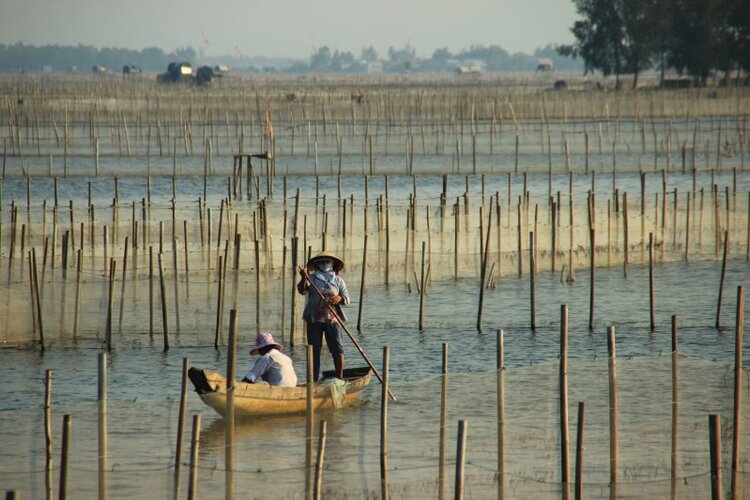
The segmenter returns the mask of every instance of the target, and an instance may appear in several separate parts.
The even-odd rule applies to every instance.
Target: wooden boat
[[[263,383],[252,384],[235,380],[234,387],[235,417],[247,417],[304,413],[307,407],[307,388],[305,383],[292,387],[273,386]],[[345,369],[343,383],[333,377],[334,372],[323,372],[323,380],[315,385],[313,396],[313,410],[332,409],[349,406],[357,400],[360,394],[369,384],[371,377],[371,371],[369,367]],[[226,378],[218,372],[191,367],[187,373],[201,400],[223,417],[226,413]]]

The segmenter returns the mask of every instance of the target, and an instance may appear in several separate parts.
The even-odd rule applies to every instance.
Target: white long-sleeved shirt
[[[297,382],[297,376],[294,370],[291,358],[276,349],[273,349],[257,359],[253,367],[244,377],[254,383],[259,379],[263,380],[271,385],[286,386],[296,386]]]

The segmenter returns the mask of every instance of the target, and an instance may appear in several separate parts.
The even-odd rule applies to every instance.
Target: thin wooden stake
[[[676,492],[678,453],[678,379],[679,368],[678,367],[678,348],[677,325],[677,315],[671,316],[672,331],[672,350],[671,354],[672,362],[672,398],[671,443],[671,498],[675,498]]]
[[[322,498],[321,494],[322,484],[323,466],[325,454],[327,431],[327,421],[323,419],[320,423],[318,452],[316,461],[315,480],[314,499],[319,500]]]
[[[742,359],[744,328],[744,294],[742,286],[738,286],[737,291],[736,316],[735,327],[735,353],[734,388],[733,423],[732,457],[731,493],[730,498],[737,498],[739,486],[739,474],[741,474],[740,463],[740,438],[742,430],[742,380],[743,376]]]
[[[535,264],[536,266],[534,251],[534,233],[532,230],[529,234],[529,262],[530,296],[530,324],[532,332],[536,330],[536,318],[535,295],[536,286],[535,279],[536,275]]]
[[[174,498],[180,498],[180,483],[185,423],[187,408],[187,388],[188,358],[183,358],[181,378],[181,388],[179,404],[177,432],[176,439],[175,461],[174,484]]]
[[[564,304],[561,308],[560,347],[559,384],[560,435],[561,437],[561,472],[562,494],[563,499],[567,500],[570,496],[569,426],[568,415],[568,401],[567,368],[568,362],[567,358],[568,344],[568,306]]]
[[[445,480],[446,444],[446,429],[447,407],[448,364],[448,344],[444,342],[442,345],[441,382],[441,394],[439,438],[439,460],[438,483],[438,492],[439,500],[444,500],[445,496]]]
[[[504,430],[505,418],[504,395],[504,373],[505,369],[504,362],[504,331],[501,329],[497,331],[497,357],[496,361],[497,375],[497,442],[498,462],[497,467],[498,481],[498,498],[501,500],[505,498],[505,469]]]
[[[722,487],[721,460],[721,419],[719,414],[713,414],[709,416],[709,439],[710,453],[711,475],[711,496],[712,500],[723,500]]]
[[[585,402],[579,402],[578,409],[577,435],[576,452],[576,466],[575,475],[576,479],[575,490],[575,500],[581,500],[583,497],[583,459],[584,441],[585,419]]]
[[[465,464],[466,444],[468,428],[468,422],[465,420],[459,420],[458,425],[458,433],[456,458],[455,489],[454,500],[462,500],[464,497],[464,474]]]
[[[387,500],[389,497],[388,484],[388,456],[387,452],[388,442],[387,438],[388,410],[389,369],[389,346],[383,346],[383,372],[381,388],[381,422],[380,445],[380,468],[381,490],[381,500]]]
[[[67,487],[68,465],[71,436],[71,428],[72,424],[71,415],[67,414],[63,418],[62,443],[61,448],[61,454],[58,500],[66,500],[67,496]]]
[[[726,269],[726,265],[729,242],[728,237],[728,231],[725,231],[724,236],[724,245],[722,263],[720,283],[718,296],[716,317],[715,326],[717,329],[720,328],[720,321],[722,301],[723,289],[725,281]]]
[[[192,436],[190,458],[190,466],[188,500],[195,500],[198,496],[198,475],[199,449],[201,426],[201,414],[197,414],[193,416]]]
[[[616,362],[615,328],[612,324],[607,330],[608,358],[609,401],[610,447],[610,487],[614,488],[618,479],[618,408],[617,385]]]
[[[45,488],[48,498],[52,498],[52,455],[53,451],[52,436],[51,398],[52,382],[52,371],[48,368],[45,373],[45,388],[44,411],[45,445]]]
[[[653,333],[655,329],[655,311],[654,288],[654,250],[653,246],[654,242],[653,233],[649,233],[648,253],[649,259],[649,313],[650,329]]]
[[[230,312],[229,339],[227,349],[227,370],[226,374],[227,386],[226,408],[225,419],[225,468],[226,472],[225,477],[225,498],[228,500],[233,500],[235,495],[235,487],[233,474],[234,464],[234,445],[235,423],[235,405],[234,398],[236,357],[238,333],[238,315],[237,310],[233,309]]]
[[[106,351],[98,354],[98,389],[97,393],[98,409],[98,490],[99,498],[106,499],[107,495],[108,444],[107,397],[108,387],[107,355]]]
[[[365,234],[363,244],[363,255],[362,259],[361,280],[360,288],[359,301],[357,324],[357,330],[361,332],[361,324],[363,308],[363,304],[365,289],[365,280],[367,261],[367,248],[368,236],[369,235]]]
[[[160,291],[162,315],[163,337],[163,344],[165,353],[169,348],[169,341],[168,337],[169,333],[167,304],[165,288],[166,288],[165,283],[162,254],[158,253],[158,263],[160,286]]]

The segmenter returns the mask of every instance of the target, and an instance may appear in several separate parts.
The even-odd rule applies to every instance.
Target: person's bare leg
[[[345,355],[341,354],[333,357],[334,365],[335,367],[336,377],[343,380],[344,362],[344,356]]]

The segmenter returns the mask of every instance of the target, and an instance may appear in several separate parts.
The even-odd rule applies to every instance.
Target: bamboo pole
[[[37,311],[37,319],[39,330],[40,350],[43,354],[45,350],[44,333],[42,311],[41,296],[39,280],[38,276],[37,263],[35,248],[32,248],[31,256],[33,261],[34,292]]]
[[[486,233],[486,238],[484,244],[482,244],[482,236],[481,227],[479,236],[480,240],[480,245],[483,249],[481,253],[482,259],[482,263],[480,275],[480,288],[478,309],[477,322],[477,331],[482,332],[482,323],[483,307],[484,293],[487,277],[487,270],[490,238],[492,226],[491,227],[492,214],[492,210],[488,210],[488,219]],[[480,223],[482,220],[482,211],[480,206]]]
[[[649,257],[649,311],[650,331],[655,331],[655,311],[654,288],[654,251],[653,244],[654,242],[653,233],[649,233],[648,253]]]
[[[82,248],[77,251],[77,267],[76,284],[74,317],[73,330],[73,338],[76,338],[78,329],[78,324],[80,309],[80,293],[81,289],[82,269]]]
[[[671,317],[672,330],[672,349],[671,353],[672,363],[672,406],[671,433],[671,493],[670,498],[676,498],[678,451],[678,400],[678,388],[679,358],[678,358],[677,315]]]
[[[585,418],[585,402],[581,401],[578,405],[577,436],[576,448],[575,491],[575,500],[582,500],[583,496],[583,460],[584,440]]]
[[[462,500],[464,497],[464,473],[465,463],[466,443],[468,428],[468,422],[465,420],[459,420],[458,425],[458,434],[457,443],[456,462],[455,485],[455,489],[454,500]]]
[[[181,330],[180,313],[179,280],[178,279],[178,248],[177,241],[173,236],[172,243],[172,251],[173,263],[174,277],[173,282],[175,315],[176,331],[179,334]],[[174,233],[174,224],[173,226],[173,235]]]
[[[45,387],[44,410],[45,449],[45,491],[48,498],[52,499],[52,455],[53,451],[52,434],[51,398],[52,382],[52,371],[48,368],[45,372]]]
[[[113,310],[114,292],[114,283],[116,275],[116,262],[114,258],[110,258],[109,289],[108,295],[106,325],[105,329],[106,347],[108,352],[111,352],[112,346],[112,339],[111,341],[112,333]]]
[[[359,299],[358,315],[357,320],[357,330],[361,333],[361,325],[363,306],[365,286],[365,280],[367,261],[367,247],[368,237],[365,233],[363,243],[363,255],[362,260],[361,279]]]
[[[504,431],[505,417],[504,394],[504,374],[505,370],[504,361],[504,331],[501,329],[497,331],[497,355],[496,359],[497,377],[497,437],[498,459],[497,472],[498,494],[498,499],[503,500],[505,497],[505,451],[504,446],[505,436]]]
[[[623,232],[624,230],[623,239],[623,267],[624,277],[627,278],[628,270],[629,238],[628,229],[628,210],[627,191],[623,195],[623,209],[622,213],[623,221]]]
[[[607,328],[608,359],[609,401],[609,423],[610,427],[609,431],[610,443],[610,487],[612,491],[616,491],[616,485],[618,478],[618,408],[617,385],[616,359],[615,328],[613,324]]]
[[[380,465],[381,499],[386,500],[389,498],[388,474],[388,455],[387,451],[388,445],[387,433],[388,415],[389,372],[389,346],[383,346],[383,378],[381,386],[381,421],[380,444]]]
[[[72,422],[71,415],[65,414],[63,418],[62,443],[61,448],[61,455],[58,500],[66,500],[67,496],[68,465]]]
[[[535,280],[536,276],[536,265],[534,251],[535,246],[534,241],[534,233],[532,230],[529,234],[529,262],[530,296],[530,324],[532,332],[536,330],[536,315],[535,298],[536,284]]]
[[[596,250],[595,229],[591,228],[589,232],[590,238],[589,237],[590,243],[590,283],[589,306],[589,322],[588,329],[593,332],[595,298],[596,264],[595,253],[596,255]]]
[[[297,321],[296,315],[297,309],[296,305],[297,297],[297,292],[295,284],[297,275],[298,261],[298,255],[299,237],[294,235],[291,239],[291,279],[292,283],[291,290],[290,313],[290,346],[294,348],[295,342],[295,337]],[[296,230],[296,221],[295,223],[295,232]]]
[[[180,498],[180,488],[184,430],[187,410],[187,388],[188,358],[184,357],[182,363],[181,384],[181,388],[179,404],[177,432],[176,437],[175,463],[174,480],[174,499]]]
[[[37,332],[37,310],[36,306],[37,302],[35,291],[35,285],[33,269],[33,262],[32,253],[30,250],[28,253],[28,264],[29,284],[30,290],[29,290],[32,327],[32,332],[35,333]],[[10,262],[9,265],[10,268]],[[10,272],[9,275],[10,278]]]
[[[223,255],[218,255],[218,266],[217,270],[218,274],[217,281],[218,285],[217,296],[217,313],[215,331],[214,349],[218,349],[222,329],[223,309],[222,305],[223,301],[222,299],[223,289]]]
[[[107,473],[108,465],[108,403],[107,398],[108,388],[107,352],[102,352],[98,354],[98,388],[97,392],[98,412],[98,498],[106,500],[108,487]]]
[[[315,480],[314,499],[319,500],[322,498],[321,494],[322,484],[323,466],[325,453],[327,433],[327,421],[323,419],[320,423],[318,452],[316,461]]]
[[[169,345],[168,334],[169,336],[168,319],[167,302],[166,298],[164,272],[163,266],[162,253],[158,253],[158,263],[160,286],[160,292],[162,315],[163,337],[164,352],[168,351]]]
[[[568,362],[567,358],[568,344],[568,307],[565,303],[561,308],[560,343],[559,386],[560,433],[561,439],[561,475],[562,499],[567,500],[570,496],[570,488],[569,436],[568,403],[567,368]]]
[[[305,478],[305,486],[306,498],[312,498],[313,483],[312,472],[313,447],[314,433],[314,422],[313,403],[314,387],[315,383],[313,375],[313,345],[307,344],[307,372],[306,395],[306,438],[305,442],[306,446],[305,457],[306,461],[305,466],[306,471]]]
[[[720,321],[722,301],[723,289],[725,281],[726,271],[726,265],[729,242],[728,235],[728,231],[725,231],[724,236],[724,245],[722,263],[720,283],[718,296],[716,317],[715,326],[717,329],[720,328]]]
[[[153,246],[149,244],[149,253],[148,290],[149,312],[149,337],[153,339],[154,327],[154,302],[153,285],[154,277],[153,254]]]
[[[230,500],[234,499],[235,493],[235,487],[233,474],[234,464],[234,445],[235,423],[234,393],[235,383],[235,371],[238,329],[238,315],[237,310],[233,309],[230,312],[229,339],[227,349],[227,370],[226,374],[227,386],[226,394],[225,433],[225,496],[226,500]]]
[[[201,426],[201,414],[197,414],[193,416],[192,435],[190,457],[190,470],[189,479],[188,500],[195,500],[198,496],[198,475],[199,449]]]
[[[123,268],[122,273],[122,280],[120,294],[120,300],[118,320],[118,332],[121,333],[122,331],[123,314],[125,295],[126,278],[127,268],[129,240],[129,236],[126,236],[124,243]]]
[[[448,344],[444,342],[442,346],[441,381],[441,396],[440,413],[439,436],[439,459],[438,482],[438,494],[439,500],[445,500],[445,485],[446,435],[447,401],[448,369]]]
[[[420,332],[423,331],[424,306],[425,290],[425,248],[426,242],[422,240],[421,251],[421,276],[419,286],[419,316],[418,327]]]
[[[711,475],[711,496],[712,500],[723,500],[722,490],[721,457],[721,417],[717,414],[713,414],[709,416],[709,439],[710,453]]]
[[[733,428],[732,445],[731,498],[737,498],[741,471],[740,466],[740,443],[742,428],[742,378],[743,374],[742,361],[743,340],[744,332],[744,292],[742,286],[738,286],[737,291],[736,316],[735,327],[735,359],[734,382]]]

